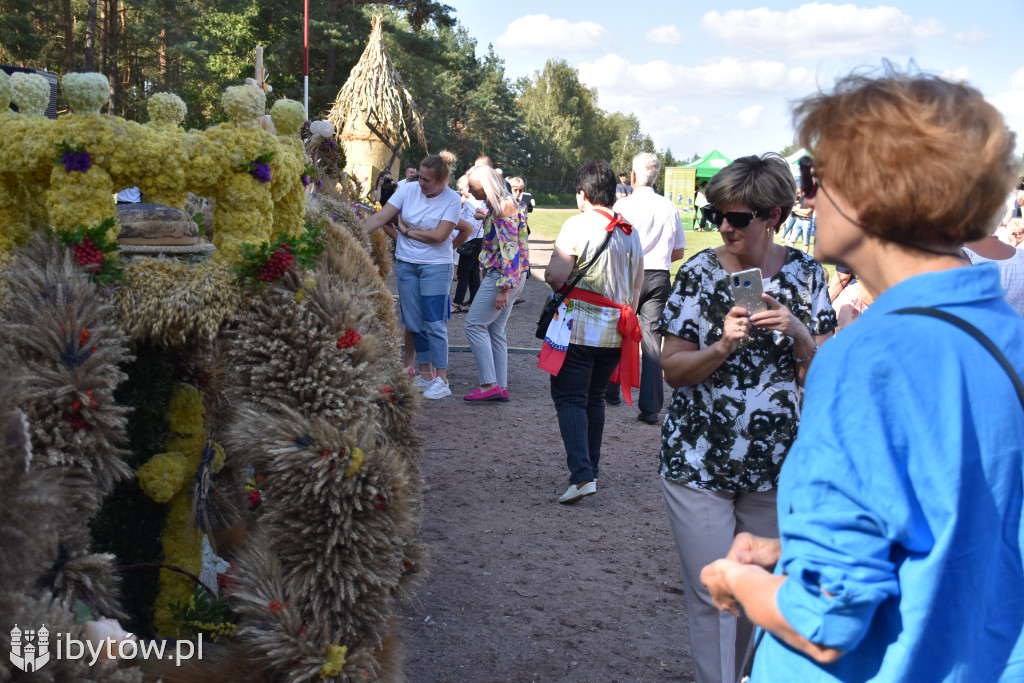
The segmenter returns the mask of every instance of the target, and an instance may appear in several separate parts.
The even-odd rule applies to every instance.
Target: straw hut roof
[[[407,110],[422,148],[427,147],[422,121],[414,105],[412,97],[406,88],[387,51],[382,38],[382,18],[378,14],[374,19],[368,44],[333,103],[328,119],[335,127],[339,136],[365,129],[365,122],[372,108],[383,125],[383,132],[388,135],[399,133],[409,143],[407,128],[403,124]]]

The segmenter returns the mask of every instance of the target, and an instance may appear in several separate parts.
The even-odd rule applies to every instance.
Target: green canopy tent
[[[684,168],[695,168],[697,181],[709,179],[729,164],[731,160],[717,150],[714,150],[709,153],[698,160],[682,167]]]

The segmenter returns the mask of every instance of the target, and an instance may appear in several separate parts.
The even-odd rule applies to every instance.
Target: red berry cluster
[[[80,412],[68,413],[70,412],[65,412],[62,416],[64,420],[68,422],[73,431],[77,431],[82,430],[89,431],[92,429],[92,425],[87,422]]]
[[[350,328],[341,336],[337,340],[337,348],[340,349],[351,348],[357,345],[361,339],[361,335],[356,331]]]
[[[274,252],[264,266],[256,279],[265,282],[270,282],[281,278],[294,262],[294,257],[291,253],[291,248],[288,244],[284,244]]]
[[[101,271],[103,267],[104,259],[102,251],[97,247],[90,237],[85,236],[80,244],[74,244],[73,249],[74,257],[77,263],[90,273],[97,273]]]

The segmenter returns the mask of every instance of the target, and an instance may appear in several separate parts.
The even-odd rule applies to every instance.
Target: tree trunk
[[[95,70],[95,43],[97,16],[97,0],[88,0],[88,8],[86,32],[84,71],[89,72]]]
[[[99,9],[98,25],[99,31],[98,41],[99,47],[98,71],[106,75],[108,73],[107,66],[108,34],[109,34],[107,17],[109,13],[108,10],[109,5],[108,0],[100,0]]]
[[[65,73],[73,71],[74,48],[73,41],[73,24],[74,18],[72,13],[70,0],[63,0],[63,13],[64,27],[65,49]]]
[[[108,113],[115,115],[120,115],[119,106],[120,94],[119,47],[119,0],[110,0],[108,15],[109,19],[108,24],[108,58],[110,94]]]
[[[170,20],[169,12],[165,7],[161,13],[161,23],[159,53],[159,61],[160,87],[166,90],[169,89],[168,79],[169,62],[168,53],[168,38],[167,25]]]

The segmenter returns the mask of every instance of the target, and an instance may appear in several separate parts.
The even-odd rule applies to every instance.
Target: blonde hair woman
[[[465,320],[465,329],[477,368],[479,387],[465,396],[465,400],[508,400],[506,324],[514,301],[524,287],[529,266],[529,253],[525,214],[509,192],[500,176],[489,166],[480,165],[472,168],[467,175],[468,190],[474,198],[485,200],[487,209],[479,265],[486,272]]]
[[[396,240],[396,257],[395,270],[403,322],[412,334],[420,373],[414,383],[424,390],[424,398],[438,399],[452,395],[447,380],[448,354],[447,320],[450,306],[448,292],[453,273],[452,249],[467,239],[472,227],[460,222],[461,200],[459,194],[448,186],[455,157],[447,150],[438,155],[428,156],[420,164],[418,183],[408,183],[396,191],[381,210],[366,220],[364,230],[369,234],[381,228]],[[388,224],[397,216],[398,228]],[[459,231],[458,238],[452,238],[457,227]]]

